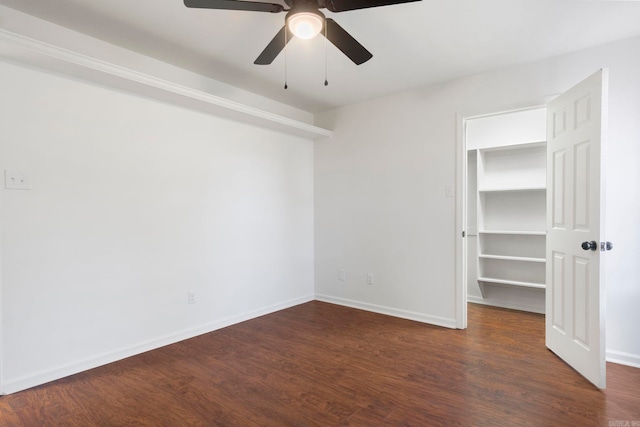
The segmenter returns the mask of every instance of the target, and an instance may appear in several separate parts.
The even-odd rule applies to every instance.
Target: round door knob
[[[581,246],[583,250],[588,250],[595,251],[597,248],[597,242],[593,241],[588,242],[586,241],[582,243]]]

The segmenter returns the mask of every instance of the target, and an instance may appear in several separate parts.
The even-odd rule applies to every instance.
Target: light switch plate
[[[10,170],[5,170],[5,189],[31,190],[31,184],[30,173],[26,171]]]

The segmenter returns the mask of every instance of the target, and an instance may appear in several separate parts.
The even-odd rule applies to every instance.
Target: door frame
[[[5,350],[3,339],[4,334],[3,323],[3,297],[2,274],[2,252],[0,249],[0,396],[5,394],[4,391],[4,348]],[[2,205],[3,197],[0,197],[0,230],[2,230],[2,224],[3,212]],[[1,248],[1,241],[0,246]]]
[[[491,105],[473,110],[464,110],[456,113],[456,193],[455,214],[456,218],[455,235],[455,317],[457,329],[466,329],[468,325],[467,312],[467,279],[468,261],[467,256],[468,240],[466,235],[467,207],[467,157],[466,122],[471,119],[486,117],[538,108],[546,108],[548,103],[558,95],[554,94],[522,102],[504,105]]]

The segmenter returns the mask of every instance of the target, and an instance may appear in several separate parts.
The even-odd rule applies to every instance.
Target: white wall
[[[511,107],[537,104],[542,99],[562,92],[602,67],[610,68],[610,113],[607,167],[607,240],[614,242],[615,250],[605,255],[608,288],[607,345],[609,359],[640,365],[640,338],[634,326],[640,324],[640,311],[636,309],[640,296],[640,219],[640,167],[640,80],[640,38],[636,37],[568,55],[461,79],[435,87],[424,88],[331,111],[317,116],[316,124],[334,129],[334,139],[315,143],[316,293],[323,299],[407,316],[450,326],[455,325],[455,200],[445,197],[445,186],[454,184],[456,177],[456,113],[502,111]],[[363,278],[366,272],[376,273],[376,283],[368,286]],[[347,281],[338,281],[338,268],[347,269]]]
[[[316,276],[316,294],[323,299],[453,327],[455,323],[454,302],[454,256],[455,197],[445,197],[445,186],[454,184],[455,174],[455,109],[445,104],[450,101],[438,95],[437,88],[425,92],[405,93],[329,112],[319,118],[319,122],[328,125],[334,132],[334,139],[317,142],[315,150]],[[375,283],[369,286],[365,280],[368,272],[375,273]],[[346,281],[338,281],[338,268],[346,269]]]
[[[313,299],[313,152],[312,141],[230,121],[129,94],[22,67],[0,62],[0,169],[29,171],[33,185],[30,191],[0,189],[0,279],[2,326],[2,392],[11,392],[284,307]],[[187,305],[187,291],[196,290],[196,304]]]

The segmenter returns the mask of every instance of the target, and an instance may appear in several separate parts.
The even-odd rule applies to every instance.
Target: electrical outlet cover
[[[5,189],[10,189],[31,190],[31,185],[30,174],[26,171],[10,170],[5,170]]]

